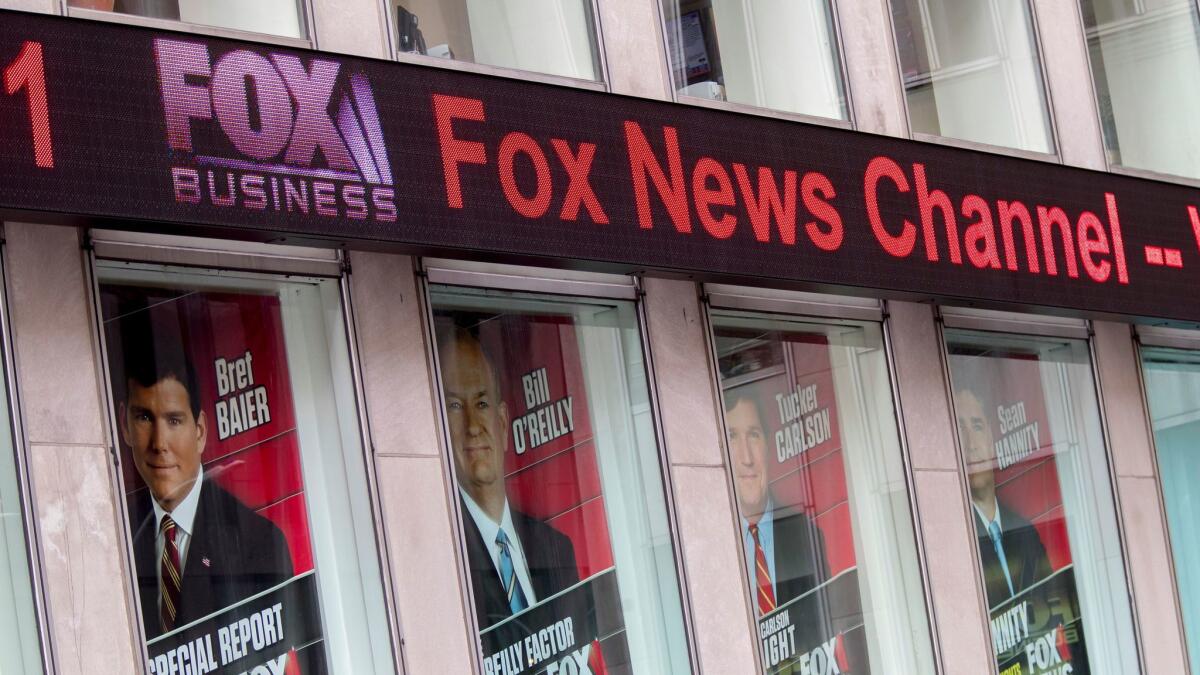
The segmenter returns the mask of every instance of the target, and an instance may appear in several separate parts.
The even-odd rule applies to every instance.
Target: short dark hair
[[[741,402],[748,402],[753,406],[759,419],[759,422],[762,427],[764,435],[767,433],[767,418],[764,407],[759,396],[748,387],[744,386],[737,387],[725,390],[722,395],[725,413],[729,412]]]
[[[128,387],[132,384],[149,388],[171,377],[185,387],[189,400],[189,406],[194,418],[198,418],[201,410],[201,399],[197,373],[188,354],[184,338],[185,332],[174,313],[167,317],[149,308],[123,316],[120,322],[119,331],[127,387],[125,397],[129,397]]]
[[[475,329],[456,323],[452,324],[443,324],[436,327],[437,348],[440,356],[444,358],[448,348],[461,342],[477,346],[490,372],[491,383],[498,395],[503,396],[503,391],[497,362],[491,350],[478,335],[477,324]]]

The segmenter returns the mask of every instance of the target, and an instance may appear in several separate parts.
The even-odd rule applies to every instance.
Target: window
[[[68,0],[68,7],[104,11],[218,27],[285,37],[302,38],[308,36],[302,0],[135,0]]]
[[[198,672],[335,673],[394,673],[387,617],[338,284],[337,280],[174,269],[149,264],[98,263],[101,308],[115,408],[138,597],[149,656],[148,673],[163,675],[185,661]]]
[[[438,362],[467,563],[485,672],[585,672],[574,664],[587,664],[593,672],[653,673],[691,673],[657,444],[634,306],[629,302],[556,297],[435,285],[430,290]]]
[[[601,74],[592,6],[589,0],[389,0],[390,15],[396,29],[398,51],[587,80],[600,80]]]
[[[1200,672],[1200,539],[1196,536],[1200,529],[1200,459],[1195,450],[1200,435],[1200,351],[1158,348],[1143,348],[1142,356],[1146,388],[1171,542],[1185,631],[1193,672]]]
[[[844,120],[848,114],[830,3],[826,0],[662,0],[674,87],[683,96],[722,100],[788,112]]]
[[[1131,612],[1106,454],[1087,343],[1082,340],[1009,335],[953,329],[945,332],[957,425],[970,494],[971,511],[989,614],[991,640],[999,672],[1067,673],[1108,672],[1138,673]]]
[[[1193,0],[1080,0],[1105,143],[1110,163],[1200,179],[1200,128],[1193,122],[1200,114],[1200,18]]]
[[[771,318],[726,310],[713,310],[712,319],[721,384],[725,424],[747,576],[746,587],[752,599],[765,672],[874,673],[928,673],[934,667],[900,443],[880,326],[875,323]]]
[[[0,387],[0,673],[43,673],[43,665],[39,647],[38,622],[30,576],[31,571],[25,531],[17,464],[12,432],[6,387]]]
[[[907,98],[911,127],[914,132],[1039,152],[1054,151],[1029,7],[1025,0],[892,0],[892,16]]]

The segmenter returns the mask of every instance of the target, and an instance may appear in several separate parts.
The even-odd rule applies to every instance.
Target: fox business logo
[[[206,44],[161,38],[154,43],[169,148],[188,157],[190,162],[170,168],[176,202],[231,208],[391,222],[397,218],[393,180],[373,92],[365,76],[357,72],[341,78],[341,63],[315,57],[306,65],[295,55],[275,53],[268,57],[243,49],[223,54],[214,62]]]

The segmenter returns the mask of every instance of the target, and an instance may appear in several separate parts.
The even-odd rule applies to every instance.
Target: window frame
[[[222,38],[303,49],[318,49],[314,23],[315,17],[312,5],[313,0],[298,0],[299,18],[303,21],[307,37],[300,38],[256,32],[177,20],[157,18],[113,11],[105,11],[71,7],[68,0],[57,0],[59,14],[72,18],[130,25],[160,30],[183,32],[210,37]]]
[[[1136,607],[1132,571],[1129,564],[1129,547],[1111,444],[1112,434],[1105,408],[1105,392],[1098,361],[1094,330],[1090,319],[964,307],[935,305],[935,316],[943,381],[952,416],[956,411],[946,334],[947,329],[958,329],[1018,337],[1046,337],[1082,341],[1087,345],[1091,385],[1094,389],[1105,463],[1105,469],[1121,556],[1121,566],[1133,635],[1129,636],[1140,673],[1148,673],[1142,640],[1142,631]],[[960,434],[953,433],[955,457],[961,481],[964,506],[962,517],[973,523],[974,516],[967,481],[968,474]],[[982,565],[979,558],[978,547],[972,539],[971,554],[977,568],[972,572],[977,580],[978,601],[985,610],[984,619],[988,619]],[[992,675],[997,675],[998,670],[991,631],[985,622],[984,629]]]
[[[109,462],[110,484],[123,515],[129,507],[119,464],[119,429],[100,300],[100,264],[119,263],[158,265],[171,270],[213,273],[233,272],[242,276],[283,281],[292,276],[334,280],[337,284],[353,395],[354,417],[338,420],[343,425],[354,424],[359,444],[367,499],[370,506],[371,524],[388,631],[391,666],[405,673],[404,637],[398,612],[378,476],[365,401],[348,266],[343,251],[140,232],[91,229],[85,239],[85,266],[92,326],[96,333],[93,343],[101,380],[106,436],[114,458]],[[139,595],[134,584],[126,590],[126,599],[130,601],[132,631],[138,650],[138,673],[147,673],[148,647],[141,616]],[[136,580],[132,532],[127,517],[120,517],[122,568],[126,580]]]
[[[1044,57],[1045,51],[1042,42],[1042,33],[1039,23],[1035,4],[1027,0],[1020,0],[1025,6],[1030,21],[1031,39],[1038,65],[1039,84],[1043,95],[1043,105],[1052,146],[1048,152],[1029,150],[915,131],[908,101],[908,89],[903,76],[903,66],[893,13],[895,0],[884,0],[887,18],[892,38],[891,51],[899,78],[898,84],[909,138],[923,142],[1059,164],[1063,161],[1059,129]],[[989,4],[997,0],[988,0]]]
[[[899,445],[907,504],[919,575],[931,659],[938,673],[944,672],[941,650],[941,637],[938,631],[929,579],[926,544],[919,524],[920,519],[915,484],[915,477],[900,399],[897,370],[886,300],[865,296],[861,297],[723,284],[705,283],[701,287],[706,346],[710,360],[711,383],[717,393],[721,389],[712,309],[729,310],[761,315],[775,315],[781,318],[832,322],[873,323],[879,325]],[[730,496],[736,495],[725,415],[717,411],[727,485]],[[749,592],[746,588],[748,625],[753,629],[757,626]],[[740,513],[734,498],[734,532],[741,532]],[[760,673],[766,672],[756,640],[755,661]],[[738,559],[743,578],[748,578],[745,556],[738,554]]]

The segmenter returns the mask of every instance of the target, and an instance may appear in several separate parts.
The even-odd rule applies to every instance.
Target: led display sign
[[[0,211],[21,217],[48,212],[187,233],[195,228],[253,231],[255,237],[322,239],[462,255],[477,252],[689,273],[705,278],[866,289],[962,301],[1044,306],[1191,321],[1200,320],[1200,192],[1187,187],[837,129],[433,68],[49,16],[0,11]]]

